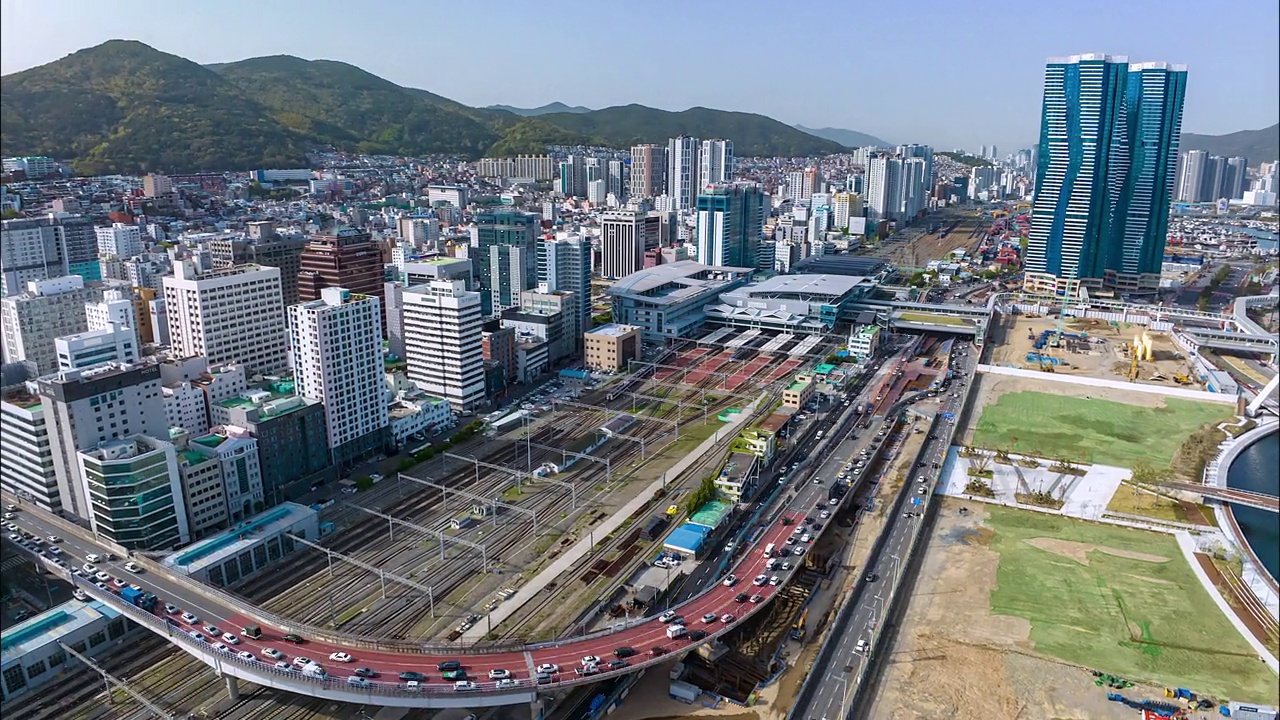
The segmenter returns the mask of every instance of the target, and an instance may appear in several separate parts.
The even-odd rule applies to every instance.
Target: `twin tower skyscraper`
[[[1131,64],[1126,57],[1087,54],[1049,60],[1046,67],[1035,193],[1025,264],[1025,289],[1039,293],[1076,293],[1081,286],[1124,293],[1149,293],[1158,290],[1177,160],[1187,74],[1185,66],[1156,62]]]

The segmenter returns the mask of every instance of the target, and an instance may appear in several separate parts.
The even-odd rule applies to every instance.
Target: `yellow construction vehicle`
[[[1188,385],[1192,382],[1189,376],[1185,375],[1174,375],[1173,378],[1176,383],[1180,385]]]
[[[1139,352],[1135,349],[1131,349],[1130,353],[1131,363],[1127,378],[1129,382],[1134,382],[1138,376],[1139,366]]]

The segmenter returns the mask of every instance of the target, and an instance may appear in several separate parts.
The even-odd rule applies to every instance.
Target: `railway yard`
[[[578,540],[591,537],[593,550],[506,620],[484,628],[485,642],[537,641],[590,630],[610,620],[601,603],[661,550],[662,541],[639,538],[644,517],[661,512],[700,482],[725,453],[717,451],[696,459],[679,478],[665,478],[665,471],[725,425],[720,415],[735,408],[746,414],[755,398],[779,392],[783,380],[817,363],[836,348],[835,337],[782,338],[737,331],[709,335],[703,342],[683,341],[650,362],[572,400],[550,399],[551,408],[502,432],[453,449],[324,511],[322,520],[334,528],[319,542],[334,554],[302,546],[285,562],[227,588],[273,614],[351,634],[413,642],[462,643],[464,632]],[[220,679],[206,665],[145,633],[103,660],[103,667],[155,702],[199,716],[238,718],[301,718],[356,717],[355,708],[252,686],[235,703],[227,698]],[[145,717],[148,712],[120,690],[113,691],[116,707],[103,706],[102,681],[95,673],[82,673],[45,694],[20,717]],[[592,537],[594,527],[659,481],[672,481],[611,535]],[[534,473],[550,464],[562,469],[546,478]],[[358,565],[382,569],[383,577]]]

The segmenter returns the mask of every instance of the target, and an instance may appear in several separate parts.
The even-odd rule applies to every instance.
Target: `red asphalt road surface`
[[[259,639],[241,637],[241,644],[233,647],[234,651],[250,650],[262,661],[272,662],[261,650],[269,646],[284,653],[289,663],[299,654],[321,664],[329,674],[340,678],[350,676],[356,667],[368,667],[380,673],[377,682],[394,682],[400,672],[414,671],[426,674],[428,683],[445,683],[436,669],[437,662],[459,660],[472,679],[484,682],[490,669],[506,669],[517,679],[527,679],[529,670],[525,652],[511,652],[489,654],[425,655],[349,648],[308,638],[300,645],[283,642],[280,629],[262,626],[263,637]],[[793,525],[784,525],[781,517],[731,570],[738,582],[730,588],[719,583],[702,595],[672,609],[684,617],[687,628],[714,631],[723,627],[718,619],[713,623],[703,623],[703,615],[713,612],[717,618],[729,612],[740,620],[750,611],[762,608],[764,604],[736,603],[735,596],[740,593],[760,594],[768,600],[781,586],[753,586],[752,581],[758,574],[777,575],[764,569],[768,560],[762,554],[763,547],[770,542],[782,547],[804,516],[797,511],[783,515],[792,519]],[[561,677],[571,675],[583,657],[594,655],[606,662],[614,658],[614,649],[631,646],[643,657],[654,647],[662,646],[672,653],[688,645],[687,638],[669,639],[666,634],[667,625],[658,621],[655,616],[644,623],[615,633],[583,640],[568,639],[561,644],[529,651],[534,665],[553,663],[559,665]],[[329,655],[337,651],[348,652],[355,659],[350,663],[330,662]],[[255,622],[247,617],[234,615],[235,631]],[[175,616],[171,617],[181,628],[194,629],[208,621],[202,617],[196,625],[188,625]]]

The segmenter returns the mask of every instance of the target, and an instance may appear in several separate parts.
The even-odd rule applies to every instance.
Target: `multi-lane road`
[[[833,626],[829,642],[835,643],[826,662],[814,665],[810,672],[817,675],[810,681],[813,691],[806,697],[802,697],[791,716],[798,719],[809,718],[845,719],[854,689],[854,683],[864,664],[870,661],[867,648],[871,644],[872,634],[887,612],[891,588],[896,584],[905,563],[911,537],[924,515],[924,505],[905,504],[888,517],[881,549],[869,559],[857,581],[864,584],[861,593],[849,599],[856,604],[845,616],[845,623]],[[910,469],[911,476],[901,491],[926,502],[935,487],[948,450],[947,429],[941,425],[954,420],[939,419],[936,429],[926,437],[918,457],[926,465]],[[917,406],[926,407],[933,404],[939,416],[957,416],[966,392],[973,360],[962,350],[955,361],[955,384],[966,383],[966,387],[957,387],[939,394],[937,398],[927,398],[917,401]],[[925,487],[926,495],[918,494],[921,487]]]

